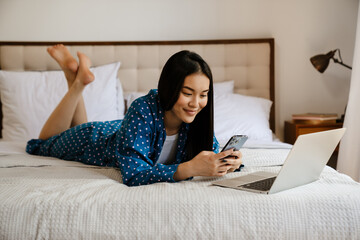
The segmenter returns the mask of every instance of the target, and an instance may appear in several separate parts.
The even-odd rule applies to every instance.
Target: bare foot
[[[67,47],[66,47],[62,44],[57,44],[47,49],[48,53],[50,54],[53,59],[55,59],[60,66],[62,70],[63,70],[68,81],[69,86],[69,88],[75,79],[76,73],[78,69],[78,64],[75,58],[72,56]]]
[[[78,52],[77,51],[77,55],[79,59],[79,66],[76,77],[75,81],[79,81],[84,85],[86,85],[92,82],[94,79],[95,78],[93,74],[90,70],[91,61],[90,60],[85,54]]]

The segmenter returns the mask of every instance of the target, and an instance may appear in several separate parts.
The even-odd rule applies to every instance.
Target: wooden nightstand
[[[312,133],[329,130],[340,128],[343,126],[343,123],[333,123],[317,124],[295,123],[291,121],[285,121],[284,134],[284,139],[286,143],[294,144],[298,136],[303,134]],[[337,147],[331,157],[327,165],[328,165],[336,169],[338,153],[338,147]]]

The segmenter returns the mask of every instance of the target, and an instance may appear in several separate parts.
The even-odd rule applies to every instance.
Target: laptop
[[[235,178],[222,180],[213,182],[213,185],[266,194],[271,194],[310,183],[318,179],[321,173],[329,159],[345,132],[346,128],[341,128],[339,129],[331,130],[308,134],[300,135],[297,139],[278,174],[264,171],[252,173],[247,175]]]

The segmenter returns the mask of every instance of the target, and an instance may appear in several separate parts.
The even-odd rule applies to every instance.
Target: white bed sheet
[[[158,183],[147,186],[129,187],[121,183],[121,174],[117,169],[95,167],[75,162],[24,154],[24,143],[0,142],[0,239],[186,239],[360,239],[360,184],[326,166],[319,180],[310,184],[271,195],[265,195],[218,187],[210,185],[216,178],[197,177],[192,180],[175,183]],[[228,174],[224,178],[234,177],[259,170],[278,171],[290,149],[258,149],[244,148],[243,153],[245,167],[241,172]]]

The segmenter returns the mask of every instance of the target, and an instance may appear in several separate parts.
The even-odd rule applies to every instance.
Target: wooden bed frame
[[[262,97],[269,99],[273,102],[270,115],[270,127],[275,134],[275,104],[274,81],[274,38],[266,38],[262,39],[199,40],[187,41],[138,41],[132,42],[128,41],[120,42],[60,42],[65,45],[69,47],[70,51],[74,53],[78,50],[85,52],[96,66],[116,61],[120,61],[122,64],[119,71],[119,75],[125,92],[138,91],[146,91],[140,87],[145,85],[148,88],[156,88],[159,74],[164,63],[170,54],[182,49],[188,49],[199,53],[209,64],[213,72],[215,82],[219,82],[229,80],[235,80],[235,92],[247,95]],[[36,71],[59,70],[59,68],[51,58],[46,54],[46,48],[59,42],[0,42],[0,69],[11,71]],[[142,58],[152,58],[152,54],[158,58],[158,64],[155,69],[147,70],[147,65],[151,64],[152,60],[140,64]],[[152,79],[150,84],[142,82],[142,79],[130,79],[135,74],[138,78],[138,72],[143,71],[143,75]],[[265,51],[265,55],[258,62],[256,54],[263,55]],[[1,121],[0,126],[2,130],[2,110],[0,116]],[[265,73],[261,77],[258,73],[262,71]],[[135,87],[134,84],[135,81],[140,81]],[[257,89],[251,89],[253,84]],[[254,85],[253,81],[260,81]],[[260,46],[260,50],[256,49]]]

